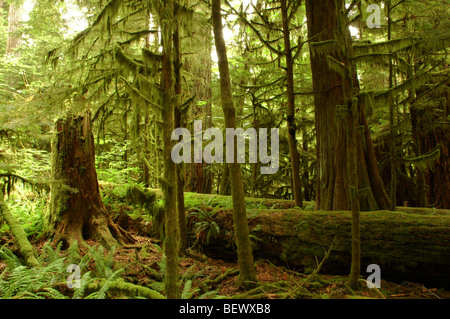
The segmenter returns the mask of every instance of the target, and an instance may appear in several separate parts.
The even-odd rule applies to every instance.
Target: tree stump
[[[101,198],[95,165],[95,158],[94,137],[92,131],[92,124],[90,111],[82,115],[69,114],[56,121],[56,135],[52,143],[52,174],[50,208],[46,221],[46,234],[54,243],[63,242],[63,248],[67,248],[76,240],[79,244],[88,239],[96,241],[108,249],[119,244],[134,242],[133,238],[125,231],[114,223]]]

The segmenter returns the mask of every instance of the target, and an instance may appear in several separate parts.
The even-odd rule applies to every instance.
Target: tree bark
[[[390,145],[390,166],[391,170],[390,197],[390,205],[389,210],[394,211],[395,210],[396,202],[397,168],[396,161],[395,132],[394,115],[394,101],[392,96],[390,96],[389,101],[389,115],[390,137],[389,143]],[[392,1],[388,0],[387,7],[388,31],[388,41],[392,40],[391,39],[391,27],[392,23],[391,18],[391,2]],[[389,88],[393,88],[393,82],[394,76],[393,69],[393,65],[391,57],[389,57]]]
[[[91,113],[87,112],[80,116],[69,114],[56,122],[56,135],[52,144],[52,175],[50,209],[46,221],[46,235],[56,243],[62,241],[63,247],[67,247],[76,241],[80,244],[87,239],[97,241],[108,248],[124,243],[134,242],[133,238],[126,232],[114,223],[101,199],[95,166],[95,160],[94,137],[92,131]]]
[[[337,106],[346,104],[345,87],[350,87],[357,90],[358,86],[356,72],[343,76],[330,67],[327,62],[327,55],[348,67],[350,66],[349,57],[337,43],[323,42],[335,39],[335,32],[339,28],[338,12],[344,8],[343,1],[332,2],[323,0],[306,0],[306,7],[308,34],[309,38],[315,37],[310,45],[310,55],[313,83],[315,107],[317,167],[316,206],[318,210],[349,210],[351,206],[348,194],[348,176],[346,164],[346,152],[347,148],[345,123],[337,120],[336,115]],[[369,129],[365,115],[363,102],[359,101],[358,106],[356,127],[361,126],[363,130],[362,138],[358,138],[357,142],[358,156],[357,160],[358,186],[361,210],[369,210],[388,209],[389,199],[383,187],[377,165]],[[319,48],[324,45],[327,49]],[[315,42],[321,42],[315,46]]]
[[[239,269],[240,270],[237,285],[246,288],[251,287],[256,280],[256,271],[254,266],[252,250],[249,237],[245,202],[245,198],[241,168],[235,159],[234,163],[227,163],[230,174],[231,188],[233,204],[233,218],[237,249]],[[220,0],[212,0],[212,11],[213,27],[220,77],[221,97],[222,107],[225,119],[225,124],[227,128],[236,128],[236,112],[232,97],[231,86],[225,42],[223,38],[223,30]],[[235,141],[234,146],[234,154],[237,155],[237,144]]]
[[[203,14],[203,10],[209,10],[200,3],[199,5],[202,9],[198,12],[194,12],[195,24],[191,28],[192,33],[189,40],[191,45],[200,48],[194,59],[187,56],[184,63],[185,69],[188,73],[192,74],[192,80],[187,83],[190,94],[195,95],[195,100],[198,103],[193,103],[190,107],[190,118],[188,121],[193,123],[194,120],[202,120],[203,131],[204,130],[212,127],[212,121],[211,98],[212,94],[211,85],[211,78],[212,73],[211,68],[212,64],[211,57],[212,43],[211,24],[206,20],[210,19],[209,15]],[[200,163],[193,163],[185,164],[186,170],[185,174],[186,178],[185,189],[188,191],[210,194],[212,190],[212,186],[213,176],[210,164],[203,161]]]
[[[19,20],[20,14],[21,9],[13,2],[11,2],[9,7],[8,22],[8,28],[7,30],[8,34],[6,46],[6,54],[12,54],[17,56],[19,54],[14,52],[14,50],[18,47],[20,39],[18,36],[13,33],[17,31],[18,27]]]
[[[176,167],[171,157],[171,151],[174,144],[171,139],[171,135],[174,128],[174,99],[173,60],[173,34],[175,23],[174,14],[175,2],[170,0],[163,3],[159,13],[159,24],[162,30],[167,30],[162,33],[162,48],[163,52],[162,65],[162,117],[164,124],[163,132],[164,158],[164,168],[162,186],[164,196],[165,214],[165,238],[163,248],[163,252],[166,266],[165,283],[165,292],[168,299],[175,299],[179,297],[178,279],[179,273],[178,261],[179,259],[179,225],[177,208],[176,177]]]
[[[180,239],[179,240],[179,246],[180,254],[185,254],[187,247],[187,231],[184,200],[184,190],[183,163],[176,165],[176,172],[175,170],[177,189],[177,207]],[[173,34],[174,48],[174,61],[175,87],[174,91],[176,98],[176,104],[174,108],[174,127],[177,128],[182,127],[181,100],[182,87],[181,78],[181,55],[179,29],[179,25]]]
[[[296,133],[295,112],[294,76],[293,63],[290,41],[290,36],[288,16],[286,0],[281,0],[281,8],[284,44],[284,53],[286,61],[287,87],[287,112],[288,140],[291,165],[291,174],[293,189],[293,197],[297,206],[303,208],[303,200],[299,168],[300,164],[299,159],[299,153],[297,147]]]
[[[348,192],[349,192],[352,220],[351,227],[351,243],[352,255],[349,280],[349,284],[352,289],[357,289],[359,286],[358,280],[360,275],[361,261],[361,234],[360,213],[357,166],[357,143],[355,123],[356,105],[351,103],[346,115],[347,119],[347,144],[348,148],[347,153],[347,168],[349,184]]]

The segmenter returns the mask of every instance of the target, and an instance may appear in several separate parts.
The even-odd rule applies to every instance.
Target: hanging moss
[[[346,76],[347,72],[348,72],[347,68],[345,64],[337,60],[331,56],[329,55],[326,56],[329,68],[336,72],[343,77]]]
[[[324,55],[333,55],[337,52],[335,52],[336,46],[336,40],[332,39],[334,40],[329,40],[317,42],[313,42],[309,43],[311,52],[314,56],[317,55],[319,56]]]
[[[123,77],[119,77],[126,85],[127,92],[131,95],[138,105],[148,105],[152,107],[155,110],[159,112],[162,111],[162,107],[152,101],[147,97],[142,94],[140,90],[139,90],[130,83]]]
[[[407,49],[417,44],[421,41],[412,37],[407,37],[405,38],[396,39],[388,41],[366,44],[354,44],[353,48],[355,56],[359,56],[367,54],[378,53],[385,53],[394,52]]]
[[[126,76],[132,74],[138,74],[144,69],[144,65],[142,63],[135,60],[126,55],[123,51],[118,45],[114,49],[114,56],[115,60],[119,63],[122,68],[123,74]]]
[[[142,51],[143,61],[146,67],[151,70],[153,74],[157,73],[157,71],[159,71],[162,60],[162,55],[157,54],[150,50],[146,48],[142,48]]]
[[[440,149],[441,145],[438,145],[431,151],[416,157],[403,157],[403,160],[408,163],[413,165],[418,169],[422,171],[432,166],[436,160],[438,160],[440,156]]]

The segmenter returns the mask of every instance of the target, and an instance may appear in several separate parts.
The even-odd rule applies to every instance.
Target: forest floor
[[[198,249],[188,249],[187,254],[180,257],[179,263],[181,276],[185,284],[188,279],[191,285],[189,298],[266,299],[278,299],[282,298],[295,299],[450,299],[450,291],[431,287],[426,287],[422,284],[409,282],[397,283],[381,280],[381,288],[368,288],[366,282],[361,278],[360,290],[353,291],[348,285],[348,276],[329,275],[320,273],[313,276],[293,270],[281,265],[276,265],[268,260],[255,260],[258,284],[256,288],[247,292],[235,287],[238,274],[238,267],[237,263],[207,256]],[[162,283],[162,248],[157,240],[148,236],[143,236],[130,232],[136,241],[133,245],[125,245],[117,249],[114,254],[114,269],[124,269],[120,276],[127,282],[144,287],[152,287],[151,283]],[[1,237],[0,242],[14,250],[14,244],[11,238]],[[83,273],[90,271],[95,271],[95,261],[90,263],[88,269],[83,269]],[[34,243],[38,253],[42,253],[43,243]],[[7,266],[5,262],[0,261],[0,274]],[[98,243],[87,241],[88,246],[99,247]],[[117,298],[117,296],[110,296],[106,298]]]
[[[258,282],[255,288],[249,291],[244,291],[236,287],[236,283],[238,275],[238,263],[227,258],[222,258],[217,253],[214,257],[205,255],[201,245],[194,245],[179,260],[181,283],[183,290],[188,291],[187,298],[278,299],[430,299],[450,299],[450,290],[434,287],[425,286],[420,283],[406,282],[397,283],[381,279],[381,288],[368,288],[367,283],[361,275],[360,290],[352,290],[348,285],[348,275],[332,275],[319,272],[315,274],[299,272],[284,265],[276,264],[272,261],[265,259],[260,259],[255,261]],[[120,275],[125,281],[136,285],[153,289],[161,285],[164,273],[162,258],[162,247],[159,241],[149,235],[149,221],[145,216],[133,217],[133,209],[121,200],[112,205],[107,205],[109,210],[118,218],[122,215],[128,220],[126,229],[137,242],[133,244],[121,246],[114,251],[112,271],[123,269]],[[17,251],[11,237],[4,233],[0,238],[0,247],[8,247],[13,251]],[[289,201],[275,201],[265,200],[268,207],[276,207],[289,208]],[[87,267],[82,270],[82,275],[89,271],[95,272],[97,261],[93,257]],[[197,201],[204,201],[203,197],[197,196],[187,197],[193,207],[198,205]],[[44,242],[35,242],[31,240],[39,255],[43,252]],[[0,280],[3,272],[7,267],[7,263],[0,259]],[[218,196],[215,200],[223,201],[226,205],[230,200]],[[85,241],[91,247],[100,247],[96,242]],[[124,298],[112,294],[106,298]],[[62,293],[68,292],[66,286]],[[207,198],[209,205],[211,199]],[[107,263],[105,258],[102,263]]]
[[[180,257],[180,270],[181,276],[189,273],[192,279],[192,290],[197,292],[192,297],[199,297],[201,291],[205,289],[204,283],[207,283],[207,291],[217,291],[217,295],[223,298],[242,299],[254,298],[259,299],[277,299],[282,298],[305,299],[442,299],[450,299],[450,291],[431,287],[426,287],[422,284],[409,282],[397,283],[381,280],[381,288],[368,288],[366,283],[361,278],[361,285],[359,290],[355,291],[348,286],[348,276],[318,274],[312,278],[310,274],[299,273],[284,266],[276,265],[268,260],[259,260],[255,262],[259,287],[247,292],[235,287],[238,274],[238,267],[237,263],[209,257],[197,250],[189,250],[185,256]],[[116,252],[115,259],[118,264],[127,265],[125,275],[136,284],[146,286],[150,282],[154,280],[153,271],[149,272],[149,268],[158,270],[162,256],[162,252],[155,240],[145,236],[133,235],[137,242],[132,246],[124,246]]]

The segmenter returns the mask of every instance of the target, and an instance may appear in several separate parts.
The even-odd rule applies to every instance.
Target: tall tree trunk
[[[184,190],[183,163],[176,165],[176,172],[175,170],[177,189],[177,205],[179,228],[180,236],[179,245],[180,253],[184,254],[187,248],[187,230],[184,199]],[[174,58],[175,88],[176,104],[174,110],[174,124],[175,128],[182,127],[181,101],[182,86],[181,77],[181,58],[179,29],[178,26],[173,35],[174,47]]]
[[[179,251],[178,245],[179,233],[179,227],[177,207],[176,178],[176,167],[171,157],[171,151],[174,144],[171,139],[171,135],[174,128],[174,99],[173,62],[173,33],[175,24],[174,13],[174,1],[168,0],[163,3],[159,11],[159,24],[162,30],[162,48],[163,52],[162,65],[162,117],[164,124],[163,132],[164,158],[164,166],[163,179],[161,183],[164,195],[165,209],[165,238],[163,248],[164,257],[166,266],[165,285],[165,292],[168,299],[175,299],[179,297],[178,280],[179,271],[178,267]]]
[[[230,195],[231,193],[230,185],[229,170],[229,166],[225,163],[224,163],[221,169],[220,181],[219,190],[219,195]]]
[[[286,0],[281,0],[281,8],[283,32],[284,44],[284,53],[286,61],[287,83],[287,112],[288,138],[289,149],[291,164],[291,174],[293,189],[293,195],[296,205],[303,208],[303,202],[299,166],[300,164],[299,159],[299,155],[297,147],[296,133],[295,112],[294,76],[293,69],[292,51],[291,50],[289,25],[287,8],[286,4]]]
[[[359,287],[358,281],[360,273],[361,263],[361,234],[360,211],[358,185],[357,154],[357,136],[355,124],[356,112],[357,104],[350,104],[350,108],[347,112],[347,168],[349,184],[348,193],[350,200],[352,217],[351,236],[352,257],[349,281],[349,285],[354,289]]]
[[[395,135],[394,112],[394,101],[392,96],[390,96],[389,101],[389,115],[390,137],[390,166],[391,170],[390,199],[390,205],[389,209],[394,212],[396,203],[396,195],[397,173],[396,158]],[[388,29],[388,41],[392,40],[391,39],[391,27],[392,23],[391,18],[391,2],[392,1],[388,0],[387,7]],[[389,57],[389,88],[393,88],[393,80],[394,76],[393,69],[393,65],[391,57]]]
[[[229,168],[233,203],[233,218],[237,249],[239,267],[240,271],[237,285],[246,288],[251,287],[252,283],[256,282],[256,271],[254,265],[252,249],[249,236],[245,203],[245,197],[241,169],[240,165],[235,159],[234,163],[227,163]],[[212,0],[212,16],[216,50],[217,51],[220,80],[222,107],[225,119],[226,128],[236,128],[236,112],[232,97],[231,84],[228,66],[228,62],[225,42],[223,36],[223,31],[220,0]],[[234,143],[234,154],[237,155],[237,143]]]
[[[193,46],[198,46],[201,48],[197,53],[194,58],[187,57],[185,62],[186,70],[193,75],[193,82],[190,88],[190,94],[195,94],[195,99],[202,103],[194,104],[190,107],[191,112],[189,112],[191,117],[189,121],[193,123],[194,120],[202,120],[202,130],[212,127],[211,97],[212,93],[211,88],[211,32],[209,22],[206,21],[207,18],[201,13],[195,12],[196,24],[202,28],[199,30],[195,30],[190,40]],[[212,173],[208,163],[204,161],[200,163],[193,162],[185,165],[186,169],[186,181],[185,186],[187,191],[202,193],[211,193],[212,187]]]
[[[97,241],[106,247],[110,248],[121,243],[133,242],[132,237],[114,223],[101,199],[95,166],[94,137],[92,131],[91,113],[87,112],[81,116],[77,116],[70,114],[56,122],[56,136],[52,144],[52,177],[50,207],[46,222],[46,234],[55,243],[62,241],[65,248],[75,241],[80,243],[87,239]]]
[[[415,156],[421,156],[422,154],[420,147],[419,132],[419,117],[420,119],[419,110],[415,106],[411,105],[410,108],[410,120],[411,124],[412,144]],[[422,169],[416,167],[415,174],[416,172],[416,182],[417,186],[416,197],[416,206],[421,207],[427,207],[427,193],[424,173]]]
[[[18,6],[13,2],[12,1],[9,7],[8,22],[8,27],[7,31],[8,33],[6,47],[6,54],[13,54],[17,56],[17,55],[18,54],[13,51],[18,47],[20,39],[14,33],[17,31],[18,27],[19,20],[20,14],[20,6]]]
[[[325,41],[335,39],[335,32],[339,27],[338,14],[344,7],[343,1],[307,0],[306,5],[308,32],[309,38],[315,37],[310,45],[310,55],[313,83],[315,107],[317,167],[316,208],[322,210],[349,210],[352,202],[348,196],[348,188],[349,184],[346,163],[346,157],[347,145],[345,124],[336,118],[336,109],[338,105],[346,105],[343,86],[358,87],[356,72],[343,76],[327,64],[327,55],[349,67],[350,63],[349,59],[336,42],[333,44]],[[357,164],[360,205],[361,210],[369,210],[388,209],[389,199],[383,187],[378,168],[362,101],[359,101],[357,111],[357,121],[354,125],[363,127],[363,133],[357,141]],[[325,45],[327,49],[320,48]]]

